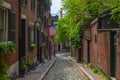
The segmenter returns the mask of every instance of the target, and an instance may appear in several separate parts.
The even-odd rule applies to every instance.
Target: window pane
[[[34,43],[34,28],[31,28],[30,31],[30,43]]]
[[[5,14],[4,9],[1,9],[0,7],[0,29],[2,29],[6,26],[4,24],[5,22],[5,18],[4,20],[5,15],[3,14]]]

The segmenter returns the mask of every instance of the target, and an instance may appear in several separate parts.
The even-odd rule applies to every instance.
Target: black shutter
[[[8,40],[10,41],[14,41],[15,43],[15,28],[16,24],[15,26],[16,20],[16,14],[14,12],[10,11],[9,12],[9,21],[8,34]]]
[[[44,26],[46,29],[46,16],[44,16]]]
[[[31,30],[29,26],[28,31],[28,51],[30,51],[30,44],[31,46],[30,36],[31,32],[30,34]]]
[[[46,36],[46,46],[48,49],[48,36]]]
[[[31,11],[34,11],[35,7],[35,0],[31,0]]]
[[[36,43],[36,28],[34,26],[34,43]]]
[[[25,6],[25,1],[27,0],[21,0],[21,4],[23,5],[24,4]]]
[[[25,5],[27,5],[27,0],[25,0]]]
[[[41,47],[42,45],[42,32],[40,30],[39,36],[40,34],[39,39],[40,39],[40,43],[39,43]]]

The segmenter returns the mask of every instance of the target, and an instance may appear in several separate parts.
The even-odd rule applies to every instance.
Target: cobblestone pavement
[[[81,70],[77,69],[77,68],[73,63],[73,62],[68,59],[70,58],[68,58],[70,54],[68,53],[60,53],[58,54],[57,55],[57,59],[53,66],[52,67],[49,71],[47,75],[45,76],[43,80],[89,80],[87,77]]]

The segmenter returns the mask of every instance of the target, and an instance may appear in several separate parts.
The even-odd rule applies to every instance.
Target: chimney
[[[60,12],[60,17],[61,19],[63,15],[63,11],[61,7]]]

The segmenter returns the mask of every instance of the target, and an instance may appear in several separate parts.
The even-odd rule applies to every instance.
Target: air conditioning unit
[[[0,4],[2,4],[4,1],[5,0],[0,0]]]

